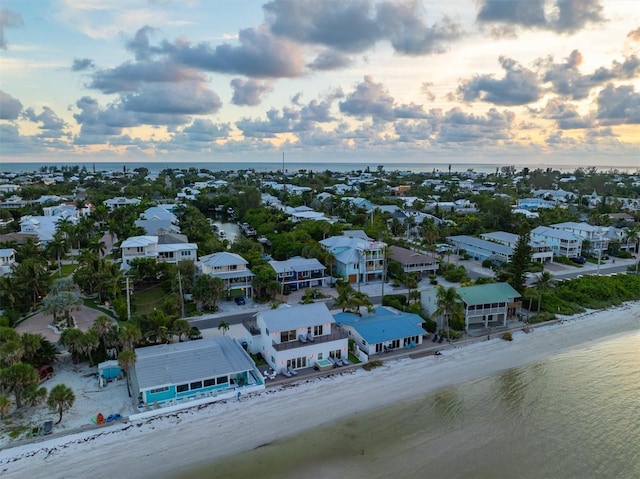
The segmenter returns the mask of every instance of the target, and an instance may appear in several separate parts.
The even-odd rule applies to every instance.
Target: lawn
[[[170,293],[165,292],[161,285],[153,285],[149,286],[143,286],[137,287],[137,290],[131,296],[132,313],[134,310],[136,315],[141,315],[152,313],[156,307],[157,308],[161,307],[164,300]]]

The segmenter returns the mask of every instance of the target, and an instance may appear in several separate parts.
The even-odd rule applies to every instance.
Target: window
[[[169,389],[168,385],[167,387],[164,387],[153,389],[149,391],[151,394],[155,394],[168,391]]]
[[[322,360],[323,358],[323,353],[321,352],[319,353],[318,354],[318,360]]]
[[[177,393],[185,392],[189,390],[189,385],[187,384],[180,384],[182,385],[178,385],[176,388]]]
[[[314,326],[314,336],[319,336],[323,335],[323,325],[316,325],[318,326]]]
[[[216,384],[224,384],[228,383],[228,376],[223,376],[225,377],[217,377],[216,380]]]
[[[198,381],[190,383],[190,389],[192,390],[201,389],[202,387],[202,381]]]
[[[205,388],[206,387],[215,386],[216,382],[216,379],[214,378],[210,378],[212,379],[208,379],[204,380],[203,384]]]
[[[297,340],[296,330],[291,330],[287,331],[280,332],[281,336],[281,342],[287,342]]]

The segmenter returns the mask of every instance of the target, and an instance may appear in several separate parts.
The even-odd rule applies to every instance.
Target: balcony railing
[[[253,336],[259,336],[261,335],[261,331],[259,327],[257,326],[257,322],[254,318],[253,320],[243,320],[243,325],[248,332]]]
[[[277,343],[273,340],[273,346],[276,351],[281,351],[288,350],[320,343],[323,343],[340,340],[348,338],[348,334],[341,330],[336,330],[330,334],[326,335],[315,336],[313,342],[308,341],[306,342],[302,342],[298,340],[281,343]]]

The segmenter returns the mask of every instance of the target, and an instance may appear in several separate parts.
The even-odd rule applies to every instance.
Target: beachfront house
[[[260,353],[273,369],[279,373],[293,374],[291,371],[313,367],[319,362],[325,361],[330,358],[346,358],[348,354],[348,334],[336,326],[335,320],[325,303],[313,303],[291,307],[284,305],[276,309],[262,311],[257,314],[255,320],[245,321],[246,336],[245,341],[250,352],[254,354]]]
[[[249,262],[237,254],[228,252],[219,252],[213,254],[202,256],[196,264],[197,268],[201,274],[206,274],[224,280],[226,296],[237,296],[252,297],[252,282],[254,275],[248,267]]]
[[[421,326],[424,321],[419,315],[411,313],[401,312],[394,309],[378,305],[371,313],[365,313],[361,316],[350,312],[338,313],[334,315],[335,320],[341,329],[345,330],[350,338],[354,339],[358,348],[368,355],[377,354],[401,348],[411,348],[421,344],[425,331]]]
[[[465,323],[465,330],[494,327],[506,327],[508,319],[516,318],[521,306],[520,295],[509,283],[492,283],[456,288],[456,290],[461,299]],[[438,327],[444,327],[445,323],[442,315],[433,315],[438,308],[437,297],[437,287],[425,289],[421,293],[421,306],[438,323]]]
[[[326,267],[315,258],[305,258],[296,256],[284,261],[269,260],[269,264],[275,273],[275,279],[281,283],[281,292],[284,293],[300,289],[324,286],[326,278],[325,273]]]
[[[161,404],[165,406],[209,396],[219,396],[240,391],[253,391],[264,389],[264,379],[248,354],[232,337],[222,335],[197,340],[139,348],[135,350],[137,360],[131,371],[131,384],[141,403],[148,404]]]
[[[368,283],[382,278],[386,244],[381,241],[376,241],[366,235],[363,231],[355,230],[353,231],[344,231],[342,236],[333,236],[320,241],[321,246],[335,257],[335,275],[347,278],[350,283]]]

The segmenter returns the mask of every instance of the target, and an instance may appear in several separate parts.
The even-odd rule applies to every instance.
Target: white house
[[[132,205],[138,205],[142,200],[135,198],[131,199],[124,197],[116,197],[114,198],[108,199],[103,202],[110,210],[120,207]]]
[[[10,274],[12,265],[16,263],[16,250],[12,248],[4,248],[0,250],[0,276],[6,276]]]
[[[125,239],[121,245],[122,269],[129,270],[131,261],[137,258],[150,258],[156,261],[176,264],[181,261],[186,260],[197,261],[197,245],[193,243],[178,243],[160,244],[158,240],[158,236],[136,236]]]
[[[249,351],[255,354],[260,353],[277,373],[293,374],[289,371],[314,367],[316,362],[332,358],[346,358],[348,354],[348,335],[337,326],[325,303],[313,303],[304,305],[291,307],[284,305],[277,309],[258,312],[254,321],[245,321],[246,339]]]
[[[580,236],[570,232],[545,226],[538,226],[531,231],[530,236],[532,240],[543,242],[549,246],[555,255],[570,258],[581,255],[583,238]]]
[[[391,350],[403,348],[409,349],[421,344],[425,331],[421,326],[424,321],[418,314],[402,312],[382,306],[375,308],[373,313],[366,313],[362,316],[350,312],[338,313],[333,316],[340,327],[346,331],[349,337],[354,339],[359,349],[369,355],[382,353]]]
[[[316,286],[324,286],[326,277],[325,274],[325,266],[315,258],[305,258],[298,256],[282,261],[270,260],[269,263],[276,274],[276,278],[282,285],[283,292],[286,289],[293,291],[303,288],[308,288]]]

